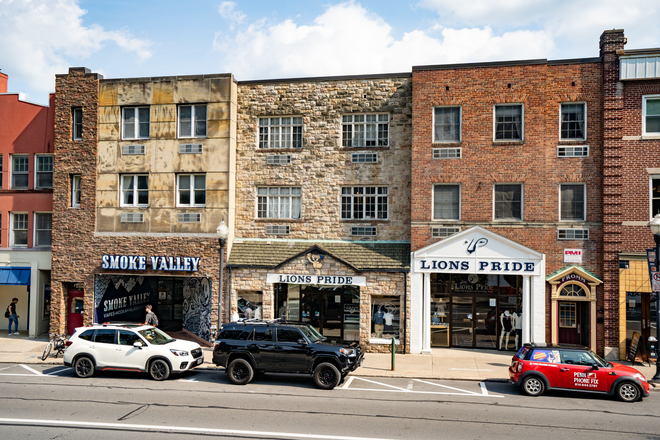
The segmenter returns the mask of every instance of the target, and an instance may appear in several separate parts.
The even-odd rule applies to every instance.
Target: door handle
[[[560,368],[560,372],[566,372],[570,370],[567,368]]]

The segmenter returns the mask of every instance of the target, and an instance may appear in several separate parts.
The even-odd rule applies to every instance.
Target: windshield
[[[310,342],[313,343],[323,339],[323,337],[314,327],[310,326],[301,326],[300,329]]]
[[[137,332],[144,337],[148,342],[149,344],[158,345],[162,345],[166,344],[175,340],[168,335],[162,331],[156,328],[150,328],[148,329],[141,330]]]
[[[608,362],[599,356],[599,355],[592,351],[590,351],[591,354],[596,360],[598,362],[602,365],[601,366],[607,367],[609,364],[609,362]]]

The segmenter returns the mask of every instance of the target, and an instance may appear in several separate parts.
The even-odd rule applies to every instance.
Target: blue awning
[[[0,285],[30,285],[30,279],[31,267],[0,267]]]

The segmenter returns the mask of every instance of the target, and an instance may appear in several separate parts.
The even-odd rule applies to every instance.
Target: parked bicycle
[[[53,333],[49,333],[50,339],[49,343],[44,350],[43,354],[41,358],[43,362],[50,356],[52,351],[55,351],[55,358],[63,354],[66,348],[66,341],[63,337],[58,334]]]

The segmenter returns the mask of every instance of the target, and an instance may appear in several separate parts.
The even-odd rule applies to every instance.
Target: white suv
[[[65,366],[73,367],[76,376],[84,378],[91,377],[96,370],[134,371],[147,372],[154,380],[166,380],[171,373],[181,373],[202,364],[204,360],[202,350],[199,344],[193,342],[174,339],[162,331],[152,326],[137,324],[96,324],[90,326],[77,328],[68,341],[63,358]]]

